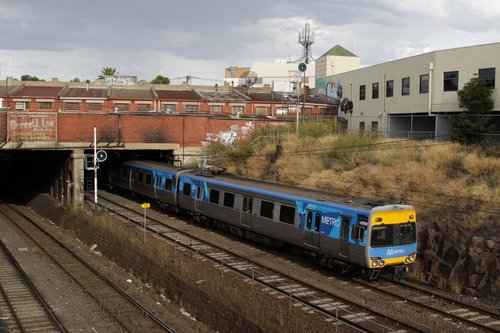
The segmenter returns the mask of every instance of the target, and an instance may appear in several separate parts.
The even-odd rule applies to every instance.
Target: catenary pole
[[[94,149],[93,160],[94,178],[94,202],[96,206],[97,204],[97,155],[96,132],[96,128],[94,125],[94,133],[93,131],[94,137]]]

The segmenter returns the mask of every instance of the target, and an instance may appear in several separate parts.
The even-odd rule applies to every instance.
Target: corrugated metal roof
[[[246,100],[244,96],[234,91],[197,91],[198,94],[204,99],[208,101],[234,102],[236,101],[239,102],[245,102]]]
[[[248,96],[254,101],[267,101],[271,102],[276,100],[275,99],[272,93],[248,93]]]
[[[152,89],[136,89],[116,88],[110,88],[110,94],[109,98],[112,99],[137,100],[154,100],[155,98]]]
[[[202,98],[192,90],[155,90],[156,93],[161,100],[202,100]]]
[[[106,87],[105,89],[99,88],[88,88],[90,89],[82,88],[69,88],[64,90],[61,94],[62,99],[63,98],[67,97],[74,98],[99,98],[106,99],[108,94],[108,90]]]
[[[57,98],[63,87],[45,87],[29,86],[25,86],[9,95],[12,97],[18,97],[39,98]]]

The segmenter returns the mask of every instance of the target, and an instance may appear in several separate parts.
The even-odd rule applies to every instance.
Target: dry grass
[[[354,136],[342,136],[331,135],[319,138],[309,137],[298,139],[294,136],[288,136],[282,144],[283,153],[274,163],[271,158],[275,150],[275,145],[268,145],[246,160],[239,160],[237,164],[228,168],[235,173],[254,178],[276,181],[350,195],[381,199],[412,204],[421,212],[435,213],[449,210],[463,217],[471,229],[480,229],[484,222],[477,218],[490,219],[492,212],[497,214],[500,201],[500,159],[484,156],[477,151],[455,144],[430,141],[414,141]]]

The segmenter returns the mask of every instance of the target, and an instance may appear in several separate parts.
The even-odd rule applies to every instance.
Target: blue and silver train
[[[412,206],[400,204],[385,204],[296,187],[247,179],[226,174],[207,173],[148,161],[128,161],[119,164],[110,174],[110,185],[132,191],[156,200],[162,207],[191,213],[195,221],[214,224],[248,239],[275,245],[287,245],[302,249],[312,254],[327,266],[339,268],[343,271],[360,270],[371,278],[376,278],[382,270],[397,274],[407,271],[408,267],[415,262],[417,249],[416,232],[416,212]]]

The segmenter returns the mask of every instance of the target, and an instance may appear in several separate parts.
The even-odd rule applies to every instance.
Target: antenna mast
[[[311,45],[314,43],[315,39],[315,32],[311,30],[309,23],[306,23],[304,28],[300,30],[299,29],[298,37],[298,41],[303,47],[303,54],[298,60],[299,64],[301,62],[308,64],[314,60],[312,56]]]

